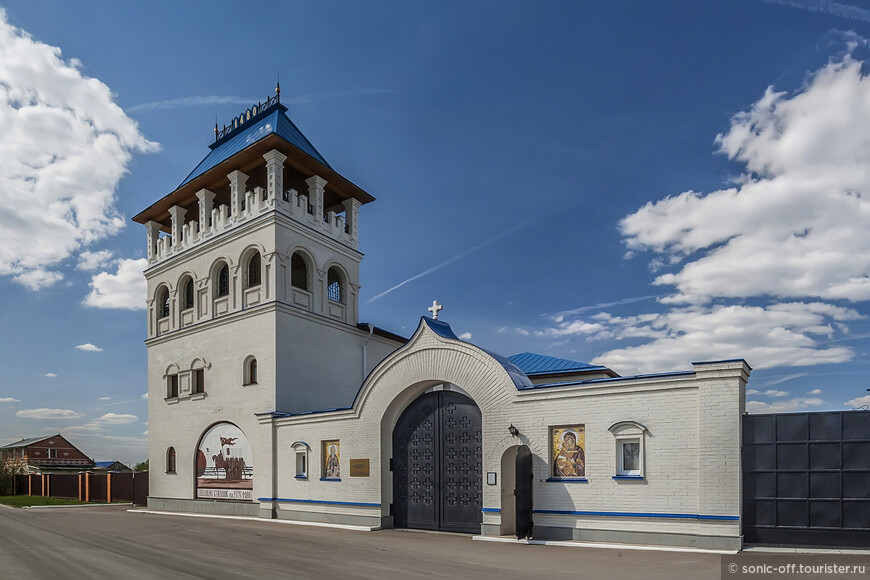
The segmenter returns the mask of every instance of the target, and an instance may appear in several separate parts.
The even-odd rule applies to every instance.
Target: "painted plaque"
[[[203,499],[234,500],[253,500],[253,458],[250,446],[243,432],[235,425],[228,423],[218,423],[210,428],[201,439],[197,455],[196,497]]]
[[[370,460],[366,458],[367,459],[350,459],[349,463],[350,465],[350,477],[370,477]]]
[[[585,428],[583,424],[569,426],[551,427],[551,442],[552,456],[551,472],[553,477],[560,478],[585,478]]]
[[[323,477],[330,479],[337,479],[341,477],[340,470],[340,444],[339,440],[331,440],[329,441],[323,441],[322,449],[323,465]]]

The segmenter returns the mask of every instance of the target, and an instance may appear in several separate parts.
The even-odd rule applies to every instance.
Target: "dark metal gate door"
[[[749,543],[814,546],[863,547],[870,545],[870,411],[841,411],[764,415],[744,415],[743,420],[743,486],[744,490],[743,531],[745,541]]]
[[[532,517],[533,501],[532,484],[533,480],[532,463],[532,455],[530,449],[524,445],[517,450],[515,462],[515,499],[516,521],[516,535],[518,539],[532,536]]]
[[[423,395],[411,404],[400,417],[393,434],[394,474],[393,514],[396,527],[476,533],[480,532],[482,500],[482,424],[480,410],[471,399],[455,392],[439,391]]]

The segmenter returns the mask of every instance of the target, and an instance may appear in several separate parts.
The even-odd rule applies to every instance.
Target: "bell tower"
[[[371,368],[402,343],[399,338],[359,324],[360,208],[375,198],[336,171],[289,118],[277,92],[215,129],[210,151],[178,186],[132,219],[145,226],[147,249],[147,329],[150,455],[157,466],[172,448],[173,465],[199,465],[189,454],[218,415],[244,435],[254,451],[264,448],[269,437],[256,422],[256,413],[267,411],[305,412],[342,406],[351,401]],[[160,476],[155,492],[170,497],[186,497],[190,481]]]

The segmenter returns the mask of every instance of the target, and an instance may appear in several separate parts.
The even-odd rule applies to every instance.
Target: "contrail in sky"
[[[164,100],[147,103],[137,104],[126,109],[129,112],[172,109],[182,107],[194,107],[208,105],[224,105],[228,104],[245,105],[256,103],[257,99],[252,99],[233,96],[193,96],[188,97]]]
[[[491,238],[463,251],[432,267],[405,280],[383,292],[369,299],[366,303],[369,304],[411,282],[426,276],[471,254],[514,232],[546,217],[546,215],[527,220],[508,229]]]
[[[852,20],[861,20],[866,22],[870,22],[870,10],[849,4],[827,0],[763,0],[768,4],[778,4],[808,11],[826,14]]]
[[[236,105],[249,106],[258,102],[258,98],[249,98],[233,96],[192,96],[138,104],[125,109],[129,112],[163,110],[187,107],[197,107],[209,105]],[[391,89],[381,88],[357,88],[349,90],[327,93],[317,93],[305,95],[293,96],[285,95],[281,102],[286,105],[303,104],[316,100],[327,98],[362,96],[375,96],[400,92]]]

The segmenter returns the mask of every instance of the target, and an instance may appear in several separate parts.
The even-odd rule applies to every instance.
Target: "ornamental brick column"
[[[354,244],[358,244],[359,238],[359,226],[358,222],[359,218],[359,210],[361,203],[356,198],[351,198],[345,200],[342,202],[345,208],[345,217],[348,228],[349,234]]]
[[[171,207],[169,211],[171,218],[171,226],[172,244],[176,250],[182,246],[183,239],[183,232],[184,218],[187,210],[177,205]]]
[[[199,201],[198,205],[199,213],[199,230],[201,236],[209,233],[211,228],[211,224],[213,204],[216,194],[206,189],[202,189],[196,194]]]
[[[241,208],[241,201],[244,196],[246,182],[250,176],[240,171],[236,170],[228,174],[227,176],[230,182],[231,200],[231,212],[234,219],[239,219]]]
[[[145,224],[147,236],[147,257],[149,264],[157,259],[157,246],[159,238],[159,233],[161,225],[160,223],[153,221],[149,221]]]
[[[111,473],[107,473],[107,503],[111,503],[111,492],[112,488],[111,483],[112,479],[112,475]]]
[[[271,202],[279,198],[283,192],[283,164],[287,157],[283,154],[276,150],[272,150],[263,155],[266,160],[267,184],[267,200]]]
[[[317,223],[323,223],[324,203],[324,189],[327,181],[319,176],[315,175],[305,180],[305,181],[309,188],[309,202],[314,206],[314,218]]]

